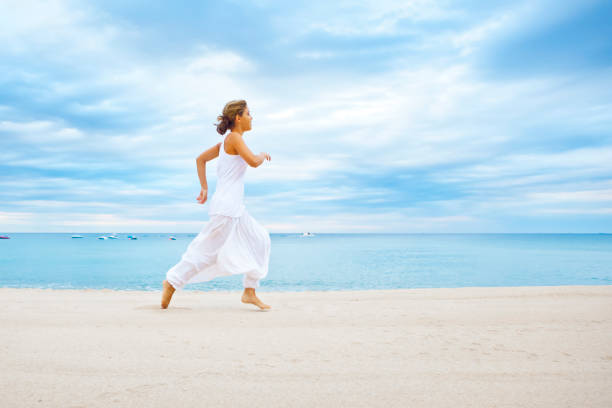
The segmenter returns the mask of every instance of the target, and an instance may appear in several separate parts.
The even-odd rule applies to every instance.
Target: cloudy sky
[[[208,204],[197,204],[198,186],[195,157],[223,139],[212,126],[227,100],[247,99],[253,118],[253,128],[244,139],[254,153],[268,152],[273,160],[246,171],[244,200],[249,213],[272,232],[612,232],[612,24],[611,1],[463,1],[408,0],[275,2],[266,0],[218,2],[108,1],[0,1],[0,232],[198,232],[208,218]],[[216,185],[216,159],[207,165],[209,200]]]

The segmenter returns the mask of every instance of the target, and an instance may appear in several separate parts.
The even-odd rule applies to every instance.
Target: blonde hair
[[[214,124],[217,128],[217,132],[222,135],[226,134],[227,129],[232,129],[235,124],[235,119],[236,115],[242,116],[247,106],[246,100],[232,100],[225,105],[222,114],[217,117],[218,123]]]

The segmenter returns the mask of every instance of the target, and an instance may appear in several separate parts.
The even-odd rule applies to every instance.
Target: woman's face
[[[240,123],[243,131],[251,130],[251,126],[252,118],[248,107],[247,106],[245,110],[242,115],[241,117],[240,115]]]

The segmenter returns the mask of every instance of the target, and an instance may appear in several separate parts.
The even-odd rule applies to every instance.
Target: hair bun
[[[220,115],[216,118],[219,122],[219,123],[215,125],[219,134],[224,135],[229,127],[230,123],[230,119],[226,116],[224,115]]]

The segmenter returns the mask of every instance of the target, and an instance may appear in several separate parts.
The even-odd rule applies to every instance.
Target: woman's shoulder
[[[239,133],[235,132],[231,132],[226,136],[225,140],[229,142],[230,141],[235,141],[238,137],[241,141],[243,138],[243,136]]]
[[[241,134],[235,132],[231,132],[225,139],[224,144],[228,148],[224,150],[230,154],[238,154],[238,152],[236,148],[235,149],[236,144],[240,142],[244,143],[243,139]]]

